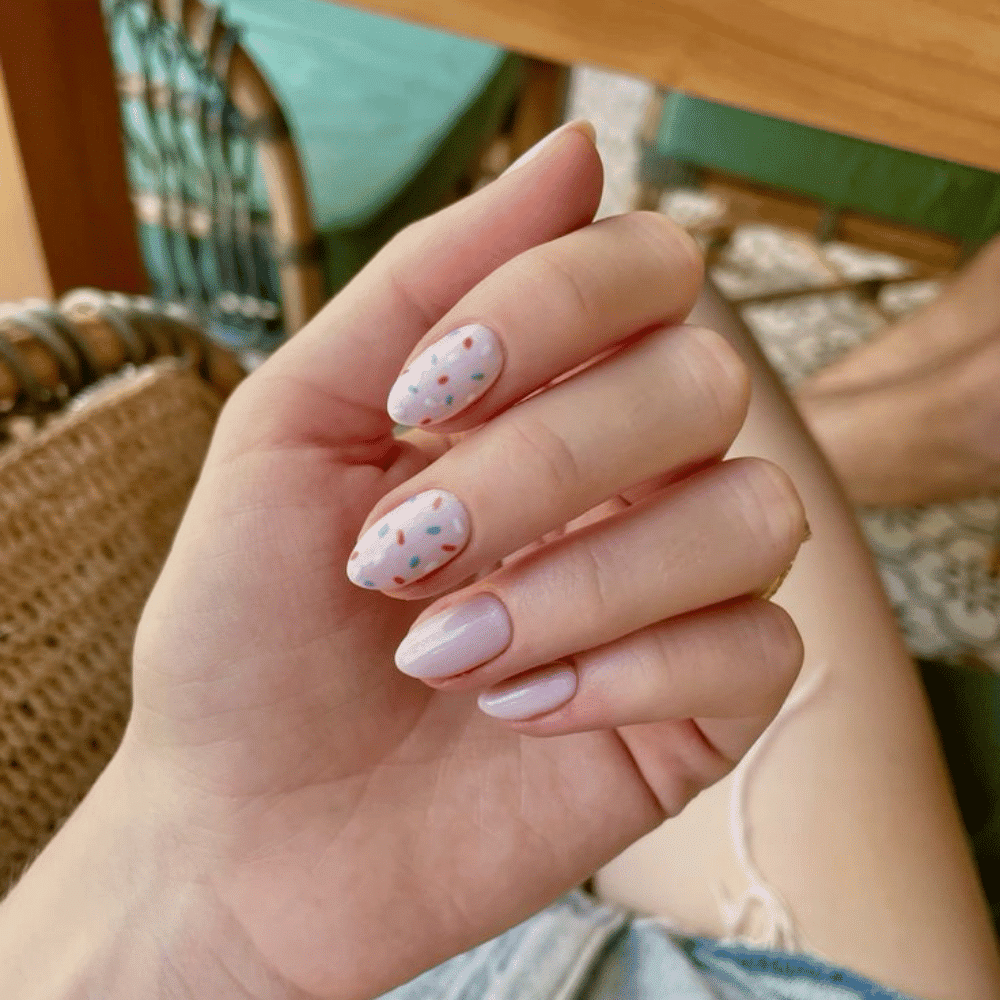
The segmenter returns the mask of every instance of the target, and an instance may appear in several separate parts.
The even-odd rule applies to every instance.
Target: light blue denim
[[[598,902],[581,891],[574,891],[532,918],[496,938],[450,960],[385,995],[385,1000],[850,1000],[914,1000],[864,978],[811,957],[774,952],[668,933],[658,923]]]

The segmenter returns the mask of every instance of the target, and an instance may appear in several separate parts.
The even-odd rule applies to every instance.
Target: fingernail
[[[511,621],[504,605],[492,595],[481,594],[466,602],[434,616],[414,627],[399,646],[395,655],[395,663],[400,671],[411,676],[424,679],[443,678],[466,671],[495,657],[509,645],[512,635]]]
[[[508,173],[533,159],[559,137],[571,130],[579,131],[586,135],[593,144],[596,140],[596,131],[592,123],[582,117],[558,127],[526,151],[520,157],[507,167],[504,173]]]
[[[795,565],[800,549],[797,549],[791,560],[785,568],[760,594],[761,599],[765,600],[769,600],[774,597]],[[808,521],[804,521],[804,532],[800,547],[812,537],[812,532],[810,527]]]
[[[468,512],[462,503],[451,493],[441,490],[428,490],[412,497],[377,521],[361,535],[348,561],[347,574],[350,581],[364,588],[391,591],[419,579],[455,558],[467,543],[470,532]]]
[[[569,701],[577,691],[577,674],[573,668],[563,664],[558,664],[534,674],[528,679],[512,685],[483,692],[478,699],[479,709],[489,716],[507,721],[522,721],[553,710]]]
[[[470,324],[452,331],[419,354],[395,382],[388,396],[387,407],[390,416],[399,424],[410,426],[424,426],[442,421],[460,412],[485,393],[499,376],[504,364],[503,350],[499,338],[491,329],[479,324]]]

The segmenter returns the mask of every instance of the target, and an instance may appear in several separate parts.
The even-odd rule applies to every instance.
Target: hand
[[[134,712],[119,755],[142,783],[129,793],[166,828],[216,926],[239,927],[242,957],[298,997],[369,998],[520,921],[571,887],[727,772],[771,720],[799,671],[801,644],[784,611],[753,596],[785,568],[804,536],[803,510],[787,477],[763,461],[720,462],[746,415],[749,379],[735,353],[714,333],[678,326],[692,306],[702,276],[694,244],[662,216],[637,212],[591,224],[602,186],[598,154],[583,133],[568,128],[526,165],[398,235],[324,311],[239,388],[224,409],[202,476],[136,636]],[[450,418],[395,438],[385,402],[402,368],[450,330],[479,323],[473,346],[497,350],[470,404]],[[457,621],[445,614],[404,664],[420,681],[394,667],[394,652],[419,614],[421,623],[470,603],[487,618],[465,616],[457,651],[439,648]],[[390,512],[391,545],[364,531]],[[428,385],[427,356],[407,374]],[[455,382],[474,376],[448,355]]]

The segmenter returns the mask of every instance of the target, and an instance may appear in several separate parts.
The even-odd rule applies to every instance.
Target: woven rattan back
[[[72,329],[79,342],[94,345],[105,319],[90,298],[54,311],[9,317],[0,326],[0,386],[14,384],[2,425],[7,435],[0,447],[0,576],[5,581],[0,601],[0,893],[2,897],[86,793],[117,747],[129,714],[131,649],[138,618],[162,565],[198,475],[223,398],[199,371],[197,351],[184,348],[178,325],[165,318],[158,328],[162,335],[174,328],[183,357],[165,355],[137,365],[129,364],[81,393],[69,393],[63,379],[52,388],[51,370],[84,371],[87,366],[68,341],[53,349],[56,324]],[[141,351],[146,335],[124,302],[106,335],[124,333],[123,352]],[[50,327],[47,334],[32,333],[29,326],[41,316]],[[30,393],[18,382],[27,372],[34,381]],[[154,314],[142,313],[148,331]]]
[[[109,40],[117,69],[130,185],[144,249],[158,297],[187,304],[226,342],[266,350],[301,327],[322,305],[324,293],[321,252],[310,209],[302,167],[285,117],[267,81],[239,43],[238,30],[225,22],[219,8],[193,0],[104,0]],[[254,207],[253,179],[258,166],[267,193],[267,212]]]

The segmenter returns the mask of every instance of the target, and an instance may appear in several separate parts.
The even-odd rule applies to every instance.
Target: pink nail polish
[[[470,533],[470,523],[467,508],[452,494],[444,490],[434,489],[417,494],[375,522],[359,539],[347,563],[347,574],[352,583],[367,589],[393,591],[426,575],[455,558],[467,544]]]
[[[395,652],[395,663],[400,671],[411,676],[426,679],[442,678],[463,672],[494,658],[510,644],[512,633],[510,618],[502,602],[491,594],[479,594],[471,599],[436,615],[413,627]]]
[[[454,330],[427,348],[414,359],[390,390],[387,402],[388,414],[399,424],[410,426],[426,426],[443,421],[462,411],[483,395],[500,375],[504,362],[502,345],[495,332],[480,324],[470,324]]]
[[[576,693],[578,680],[575,669],[563,664],[557,664],[551,667],[541,670],[518,682],[484,692],[478,698],[479,709],[489,716],[506,721],[523,721],[553,710],[568,702]]]

